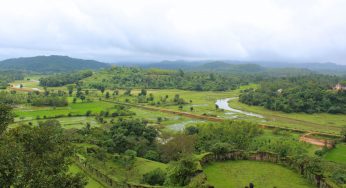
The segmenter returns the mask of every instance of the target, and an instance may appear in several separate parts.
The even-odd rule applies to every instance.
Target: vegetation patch
[[[244,187],[249,186],[250,183],[253,183],[255,187],[277,187],[288,188],[292,187],[299,188],[310,188],[314,187],[304,178],[298,174],[293,171],[282,166],[265,162],[253,161],[229,161],[225,162],[216,162],[206,166],[203,172],[207,175],[208,183],[209,183],[217,188],[240,187]]]

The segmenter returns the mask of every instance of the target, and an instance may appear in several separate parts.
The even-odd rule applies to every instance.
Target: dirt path
[[[328,148],[333,148],[335,144],[336,143],[332,140],[323,139],[313,138],[309,136],[315,135],[320,133],[312,132],[308,132],[310,133],[307,133],[301,136],[299,139],[301,141],[309,143],[313,145],[315,145],[319,147],[324,147],[326,146]]]

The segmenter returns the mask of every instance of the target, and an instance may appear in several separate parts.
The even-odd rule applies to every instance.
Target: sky
[[[94,59],[105,62],[157,61],[166,60],[227,60],[305,62],[333,62],[346,65],[346,0],[191,0],[0,0],[0,59],[41,55],[66,55],[79,58]]]

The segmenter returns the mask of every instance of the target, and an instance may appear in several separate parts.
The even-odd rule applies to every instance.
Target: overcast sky
[[[303,62],[335,62],[341,64],[346,64],[346,0],[176,0],[0,0],[0,59],[23,56],[48,55],[54,54],[93,59],[109,62],[128,61],[158,61],[166,59],[185,59],[189,60],[200,59],[260,60]]]

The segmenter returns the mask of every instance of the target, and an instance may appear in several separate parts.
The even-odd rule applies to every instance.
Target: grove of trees
[[[346,91],[335,91],[331,89],[338,81],[336,77],[332,76],[315,75],[313,76],[296,77],[277,79],[275,80],[265,81],[261,83],[259,89],[250,89],[243,91],[240,96],[239,101],[249,105],[262,106],[270,110],[288,112],[286,113],[294,112],[317,113],[321,112],[334,113],[346,113]]]

